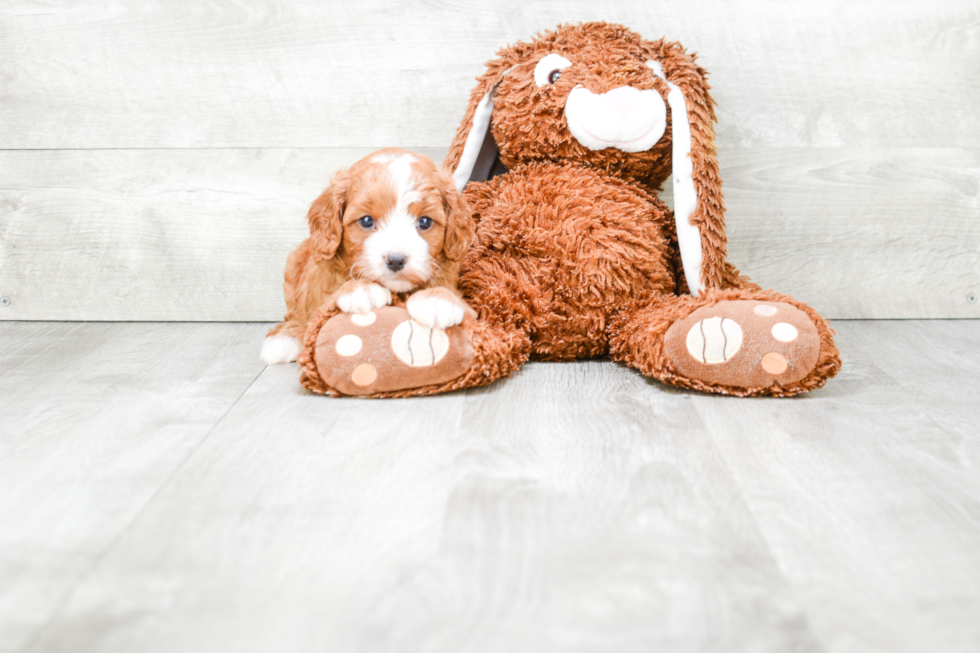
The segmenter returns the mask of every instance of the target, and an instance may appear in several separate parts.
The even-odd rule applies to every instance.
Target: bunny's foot
[[[332,396],[397,397],[434,394],[485,384],[511,373],[526,359],[527,341],[521,334],[497,331],[468,315],[460,325],[442,329],[421,324],[401,306],[386,306],[363,313],[348,314],[331,311],[322,313],[309,324],[304,350],[300,355],[301,383],[311,391]]]
[[[666,298],[639,312],[614,337],[613,356],[664,382],[708,392],[746,396],[761,395],[786,396],[808,391],[821,386],[839,370],[840,363],[828,324],[809,307],[782,295],[734,291],[713,291],[700,299],[686,297]]]
[[[803,311],[789,304],[744,300],[740,301],[723,301],[714,305],[700,308],[673,324],[666,333],[664,347],[666,356],[680,375],[706,383],[743,388],[766,387],[775,385],[788,386],[805,378],[815,367],[820,351],[820,337],[815,325]]]

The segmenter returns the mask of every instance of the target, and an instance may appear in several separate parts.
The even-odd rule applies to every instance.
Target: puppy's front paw
[[[382,286],[372,283],[362,283],[346,292],[342,292],[336,299],[336,306],[345,313],[366,313],[373,309],[391,304],[392,299],[391,292]]]
[[[427,327],[437,329],[446,329],[460,324],[466,315],[467,307],[462,301],[455,298],[449,299],[436,294],[428,294],[423,291],[410,297],[406,305],[409,314],[413,320]]]

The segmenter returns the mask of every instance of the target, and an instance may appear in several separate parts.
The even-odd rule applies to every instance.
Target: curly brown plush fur
[[[666,383],[719,394],[788,396],[820,387],[841,369],[829,324],[812,309],[786,295],[762,291],[728,263],[724,208],[714,142],[714,111],[705,72],[678,43],[646,40],[618,24],[566,25],[501,50],[479,80],[445,163],[462,186],[477,223],[477,244],[461,259],[459,288],[480,319],[464,321],[477,355],[470,370],[451,383],[377,395],[392,396],[427,394],[486,383],[514,371],[525,359],[566,360],[606,355]],[[663,136],[646,150],[630,152],[627,140],[604,148],[588,146],[569,128],[569,96],[577,88],[585,88],[599,103],[649,90],[658,94],[667,108]],[[673,216],[656,193],[680,163],[672,158],[689,130],[691,172],[687,177],[697,197],[690,216]],[[677,240],[683,218],[685,243],[700,245],[700,266],[689,268]],[[534,70],[549,53],[571,62],[541,80]],[[332,392],[319,379],[309,356],[304,356],[304,384],[317,392]],[[307,335],[308,350],[315,341],[317,329],[312,323]],[[677,106],[686,107],[686,120],[673,114]],[[487,135],[479,134],[493,106]],[[689,240],[692,225],[700,242]]]

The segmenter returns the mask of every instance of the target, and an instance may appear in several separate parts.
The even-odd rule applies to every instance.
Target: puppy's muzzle
[[[401,270],[405,267],[408,258],[405,254],[399,253],[390,253],[384,257],[385,262],[388,269],[393,272],[397,272]]]

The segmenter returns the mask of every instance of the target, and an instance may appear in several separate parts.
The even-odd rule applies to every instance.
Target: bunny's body
[[[428,394],[489,383],[516,370],[526,359],[565,360],[607,355],[666,383],[722,394],[788,396],[820,387],[841,368],[829,325],[813,309],[784,295],[762,291],[728,263],[723,201],[714,144],[714,113],[704,70],[676,43],[646,41],[620,25],[590,23],[565,26],[500,51],[479,80],[445,163],[475,214],[477,243],[460,262],[460,289],[480,318],[464,321],[452,341],[469,343],[449,351],[468,366],[459,376],[438,383],[365,386],[357,394],[380,397]],[[319,374],[317,352],[334,346],[313,324],[307,334],[302,380],[313,391],[340,394]],[[672,175],[674,212],[658,199],[657,191]],[[332,317],[324,312],[318,325]]]
[[[478,221],[477,244],[462,261],[461,291],[472,298],[487,321],[520,331],[527,336],[528,354],[537,359],[564,360],[604,355],[609,353],[609,329],[614,317],[634,307],[636,299],[673,294],[676,285],[671,253],[670,212],[652,193],[591,169],[554,163],[532,163],[467,188],[467,197]]]

